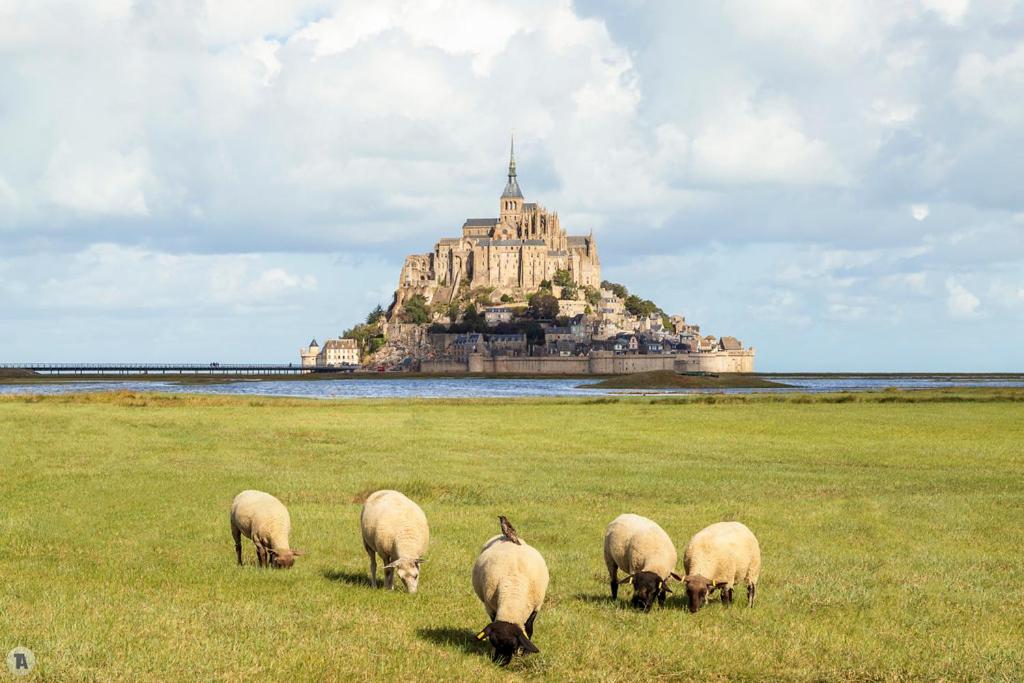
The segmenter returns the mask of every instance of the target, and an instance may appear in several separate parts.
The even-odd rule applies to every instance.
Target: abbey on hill
[[[600,263],[594,236],[570,236],[561,227],[558,214],[550,212],[538,203],[527,203],[518,184],[513,142],[510,152],[507,183],[499,200],[499,215],[494,218],[470,218],[463,223],[461,237],[440,238],[432,253],[407,256],[402,270],[392,311],[400,310],[407,298],[419,294],[431,303],[439,301],[452,302],[466,283],[470,289],[493,288],[494,296],[520,299],[541,289],[544,282],[551,282],[559,271],[567,271],[571,279],[579,288],[601,286]]]
[[[513,144],[510,153],[507,181],[499,199],[496,218],[471,218],[464,221],[460,237],[441,238],[430,253],[406,256],[392,302],[386,311],[379,307],[367,319],[321,347],[315,341],[300,351],[302,366],[351,367],[359,363],[370,367],[444,373],[609,374],[663,370],[718,372],[753,372],[754,351],[735,338],[706,335],[680,315],[669,315],[653,302],[629,293],[625,286],[601,280],[601,266],[594,235],[570,235],[561,227],[559,216],[539,204],[526,202],[518,182]]]

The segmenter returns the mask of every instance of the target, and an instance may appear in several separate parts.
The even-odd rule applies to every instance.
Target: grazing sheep
[[[696,612],[705,604],[710,593],[717,589],[722,589],[722,602],[727,606],[733,603],[733,586],[742,580],[747,583],[748,606],[753,608],[761,566],[761,555],[758,541],[752,532],[744,525],[738,522],[719,522],[706,527],[691,538],[684,552],[684,564],[687,574],[685,582],[690,612]]]
[[[259,567],[290,568],[294,563],[295,557],[302,555],[302,551],[289,549],[290,517],[286,507],[276,497],[264,492],[253,490],[247,490],[238,494],[233,500],[230,517],[231,528],[238,564],[242,566],[241,547],[241,536],[244,535],[254,543]]]
[[[632,583],[634,590],[631,603],[633,607],[646,611],[650,610],[656,597],[660,606],[664,605],[666,594],[673,592],[666,586],[669,578],[682,579],[674,570],[678,560],[677,552],[669,536],[658,524],[647,518],[633,514],[621,514],[607,526],[604,542],[604,556],[609,575],[612,600],[617,598],[619,583]],[[620,581],[617,577],[618,569],[628,575]]]
[[[367,497],[362,510],[360,522],[363,543],[370,562],[369,572],[372,586],[377,589],[377,576],[376,555],[380,555],[384,565],[385,589],[392,590],[395,571],[410,593],[417,592],[420,567],[429,542],[429,530],[426,516],[419,506],[400,492],[389,490],[380,490]]]
[[[498,535],[488,540],[482,549],[473,567],[473,587],[492,622],[476,635],[478,640],[488,639],[494,650],[491,659],[505,666],[518,651],[524,654],[540,652],[531,641],[535,619],[545,597],[549,579],[548,567],[540,553],[519,537],[516,542],[505,535]]]

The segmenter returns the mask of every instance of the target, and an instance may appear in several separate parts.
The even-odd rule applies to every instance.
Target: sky
[[[0,0],[0,362],[144,361],[297,362],[299,346],[341,334],[378,303],[389,304],[405,254],[429,252],[438,238],[458,235],[464,218],[495,216],[505,179],[510,131],[515,130],[518,177],[526,198],[556,211],[570,234],[595,233],[604,276],[717,335],[734,335],[756,349],[758,371],[1024,371],[1024,0],[569,0],[266,1],[173,2]]]

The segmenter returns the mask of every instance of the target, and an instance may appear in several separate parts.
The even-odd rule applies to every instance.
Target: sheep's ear
[[[631,574],[629,575],[628,575],[624,578],[619,580],[618,584],[625,584],[630,583],[633,579],[633,575]]]
[[[661,586],[663,591],[667,593],[673,593],[673,592],[668,586],[666,581],[662,581],[662,582]]]
[[[384,565],[383,569],[392,569],[396,568],[400,560],[396,560],[388,564]]]
[[[488,627],[486,627],[478,633],[475,635],[476,639],[481,641],[486,639],[488,637],[487,630]]]
[[[677,581],[683,581],[683,579],[678,573],[674,572],[670,572],[670,577],[675,579]]]
[[[426,558],[419,558],[414,561],[417,566],[428,561]]]
[[[523,632],[518,635],[518,645],[522,650],[524,654],[535,653],[541,652]]]

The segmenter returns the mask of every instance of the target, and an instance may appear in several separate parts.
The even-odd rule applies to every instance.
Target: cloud
[[[911,214],[914,219],[918,221],[922,221],[926,219],[931,211],[927,204],[913,204],[911,207]]]
[[[86,151],[77,153],[66,142],[56,148],[51,157],[45,182],[49,199],[61,207],[85,214],[145,216],[149,213],[146,201],[144,186],[149,176],[147,154],[144,149],[136,148],[126,153],[109,150]]]
[[[972,293],[959,283],[952,279],[946,280],[946,289],[948,294],[947,303],[947,308],[950,315],[957,318],[971,317],[975,315],[981,303],[979,299]]]

